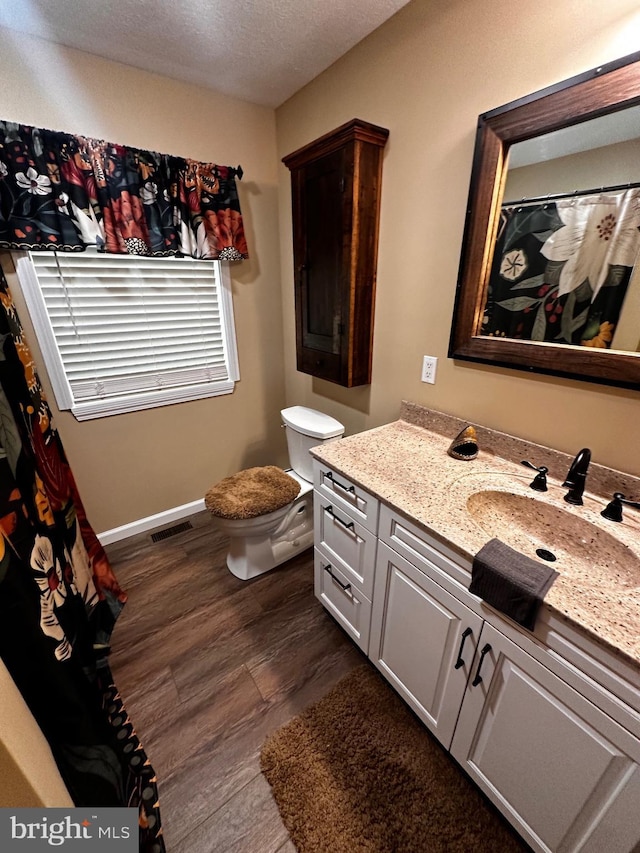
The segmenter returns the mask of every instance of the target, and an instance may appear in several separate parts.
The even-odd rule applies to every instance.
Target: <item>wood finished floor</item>
[[[225,567],[226,543],[206,511],[191,517],[192,529],[154,544],[146,533],[106,548],[112,565],[129,598],[112,637],[112,670],[129,713],[158,776],[164,834],[168,853],[295,853],[271,795],[270,788],[259,769],[259,752],[265,737],[322,696],[347,672],[367,660],[314,597],[312,550],[251,582],[238,581]]]

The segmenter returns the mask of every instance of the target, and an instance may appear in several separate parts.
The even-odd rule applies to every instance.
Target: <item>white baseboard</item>
[[[205,509],[204,499],[201,499],[179,506],[97,534],[99,540],[103,546],[111,544],[141,533],[161,527],[166,524],[182,519]]]

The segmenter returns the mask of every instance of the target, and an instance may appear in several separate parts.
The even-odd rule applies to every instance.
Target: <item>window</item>
[[[226,266],[219,262],[174,257],[160,258],[87,252],[77,253],[40,252],[21,256],[17,263],[20,281],[49,372],[59,409],[69,410],[80,420],[133,411],[232,392],[239,377],[230,284]]]

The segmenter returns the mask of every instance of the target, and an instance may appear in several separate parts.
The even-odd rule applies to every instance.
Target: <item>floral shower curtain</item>
[[[514,207],[503,208],[490,278],[482,329],[483,335],[607,348],[611,345],[633,268],[640,250],[640,188],[612,191]]]
[[[126,598],[110,568],[107,557],[88,522],[26,342],[4,275],[0,268],[0,655],[45,735],[75,805],[134,806],[140,810],[140,851],[160,853],[164,852],[155,775],[124,708],[107,663],[109,636]]]
[[[205,259],[239,260],[249,257],[236,186],[236,176],[241,177],[242,169],[196,161],[30,126],[0,121],[0,249],[83,251],[88,245],[112,253],[160,256],[182,254]]]

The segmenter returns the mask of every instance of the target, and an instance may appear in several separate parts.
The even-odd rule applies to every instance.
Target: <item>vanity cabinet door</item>
[[[623,727],[485,621],[451,748],[453,756],[537,852],[629,853],[640,848],[640,741],[626,729],[634,726]]]
[[[445,747],[449,748],[482,625],[482,619],[459,600],[381,541],[378,547],[369,651],[369,657],[391,684]]]

